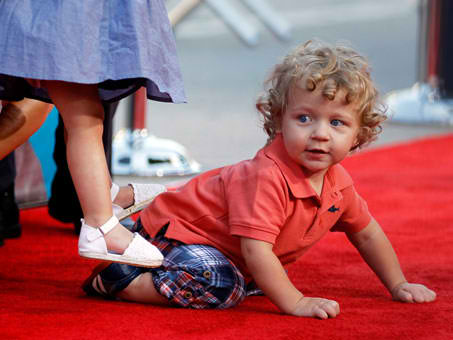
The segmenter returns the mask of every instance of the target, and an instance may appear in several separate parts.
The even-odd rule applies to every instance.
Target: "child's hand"
[[[428,288],[421,284],[414,284],[405,282],[395,287],[392,291],[392,296],[394,300],[399,301],[412,303],[414,302],[418,303],[431,302],[436,299],[436,293]]]
[[[317,298],[303,297],[297,304],[295,309],[289,314],[297,316],[313,317],[317,317],[323,319],[331,318],[335,317],[340,313],[340,309],[339,304],[335,301],[321,298]]]

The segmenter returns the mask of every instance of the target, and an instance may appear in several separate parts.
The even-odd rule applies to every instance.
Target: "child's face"
[[[345,100],[345,91],[339,91],[336,95],[334,100],[330,100],[322,94],[322,86],[317,86],[313,92],[294,86],[289,95],[286,112],[282,116],[281,131],[286,149],[292,159],[301,165],[307,177],[324,175],[328,168],[344,159],[356,143],[360,125],[357,110],[354,104],[348,104]]]

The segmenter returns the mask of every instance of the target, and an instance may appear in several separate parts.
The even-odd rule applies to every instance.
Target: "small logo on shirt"
[[[327,210],[330,212],[335,213],[335,212],[340,210],[340,209],[335,207],[335,205],[333,205]]]

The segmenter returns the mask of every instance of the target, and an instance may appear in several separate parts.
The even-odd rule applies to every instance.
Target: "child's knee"
[[[156,289],[174,305],[198,309],[215,308],[222,309],[232,307],[240,303],[246,297],[246,292],[244,280],[242,275],[234,264],[229,261],[221,252],[212,247],[201,245],[182,245],[172,249],[165,259],[162,268],[151,269],[152,276]]]

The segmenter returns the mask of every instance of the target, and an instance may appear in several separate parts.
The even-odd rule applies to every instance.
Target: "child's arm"
[[[407,282],[402,271],[397,257],[390,242],[377,222],[373,218],[368,227],[357,233],[348,233],[347,235],[352,244],[356,247],[365,261],[375,273],[391,294],[394,300],[406,302],[430,302],[435,300],[436,296],[435,292],[420,284],[412,284]]]
[[[242,254],[251,273],[257,285],[274,304],[284,313],[299,316],[305,316],[318,317],[325,320],[329,317],[334,317],[339,314],[339,306],[336,301],[319,298],[312,298],[306,297],[292,284],[279,260],[272,250],[272,244],[265,242],[247,238],[241,238],[241,244]]]

